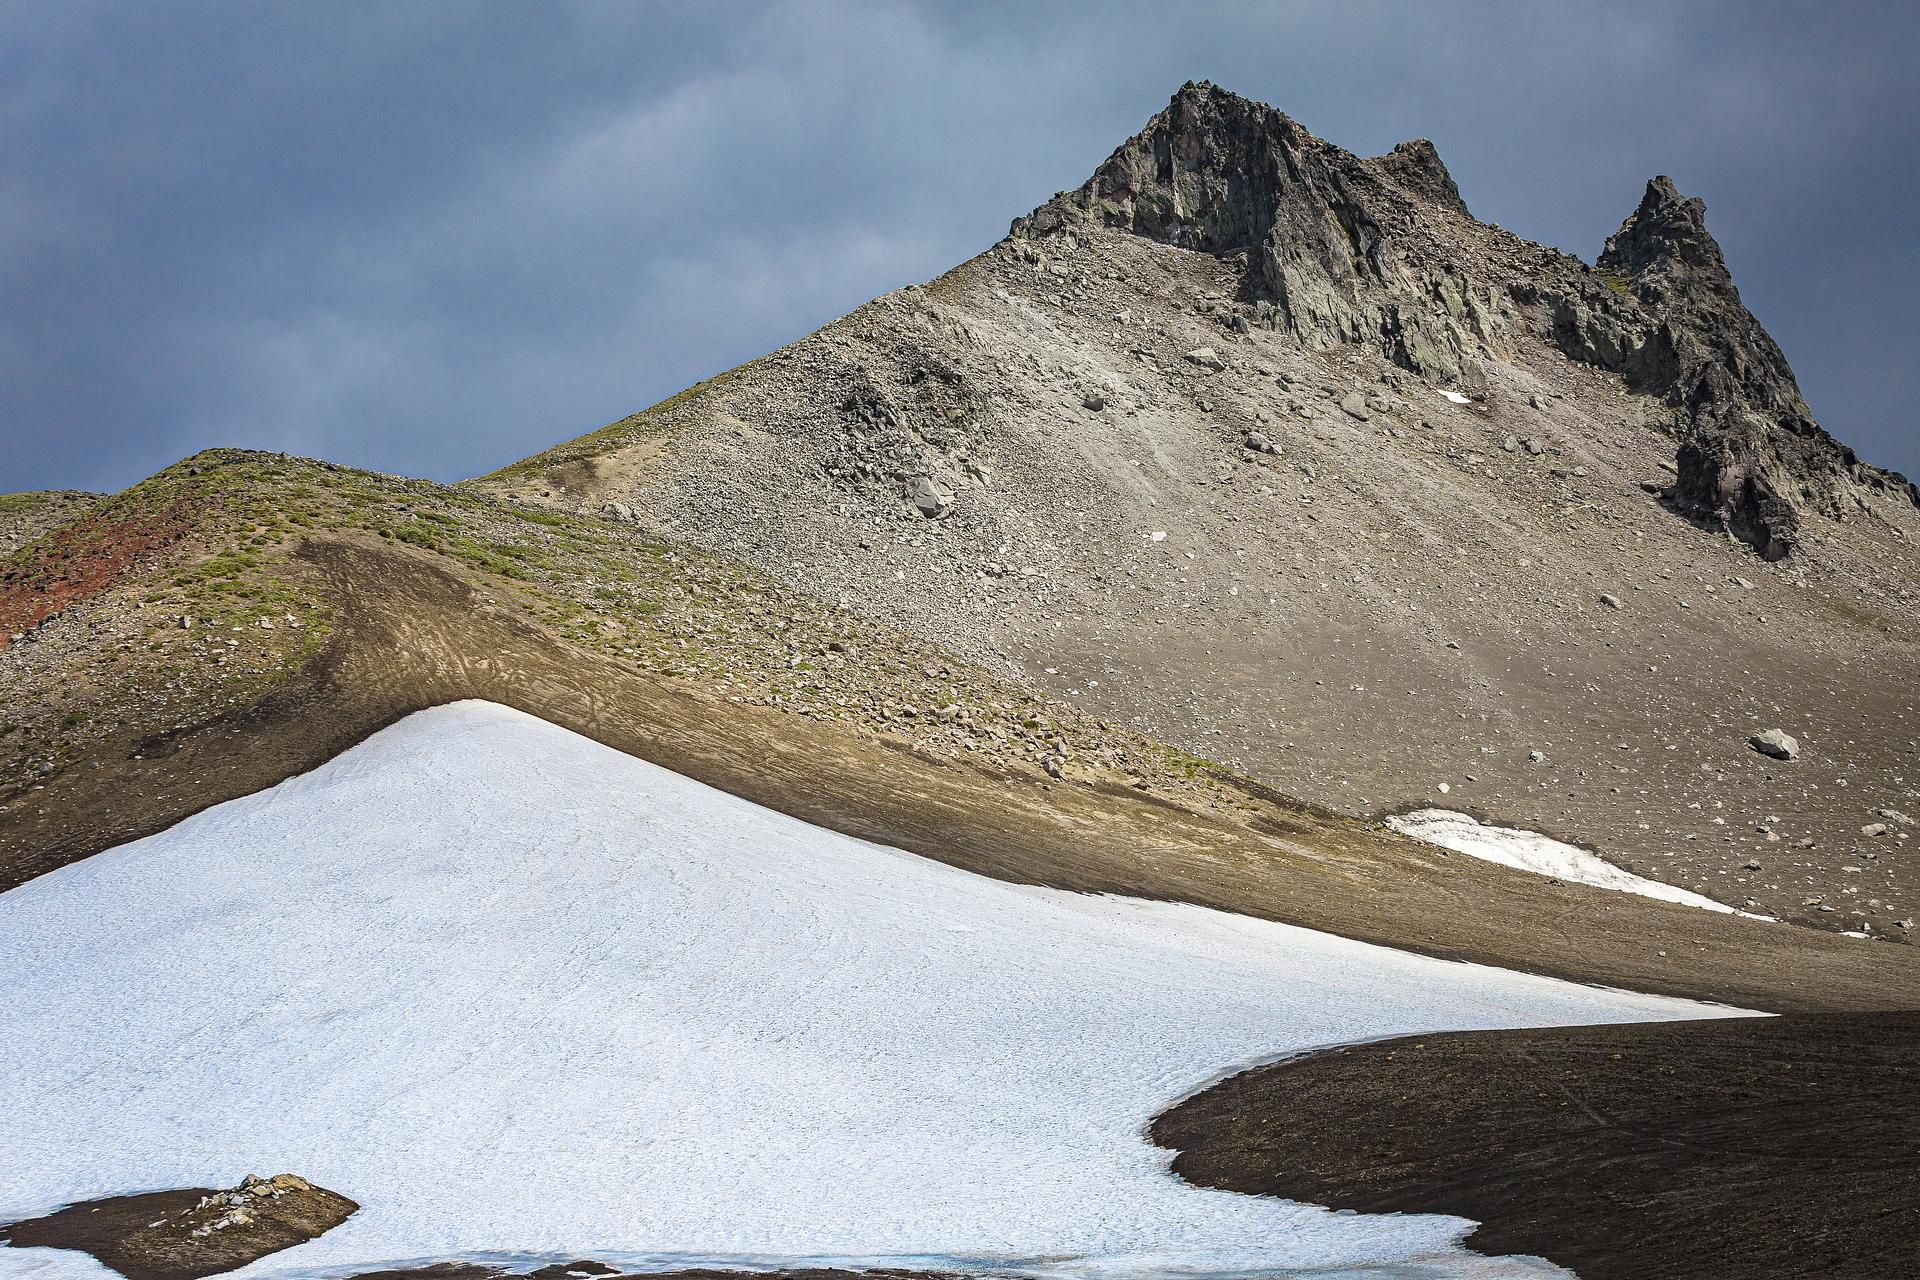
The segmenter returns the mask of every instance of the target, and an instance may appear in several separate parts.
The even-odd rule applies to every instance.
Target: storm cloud
[[[1920,17],[1897,5],[928,3],[96,4],[0,3],[0,488],[119,488],[188,453],[217,444],[278,449],[445,481],[481,473],[615,418],[810,331],[880,292],[934,275],[998,240],[1013,217],[1082,180],[1187,79],[1205,79],[1280,107],[1326,138],[1366,155],[1431,136],[1477,215],[1591,259],[1658,172],[1703,198],[1746,300],[1786,350],[1818,417],[1871,461],[1920,473],[1920,375],[1908,319],[1920,286],[1920,180],[1914,176]]]

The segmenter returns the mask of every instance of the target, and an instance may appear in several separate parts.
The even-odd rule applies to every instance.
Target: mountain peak
[[[1595,270],[1624,284],[1646,313],[1622,370],[1636,390],[1663,397],[1686,414],[1687,429],[1677,452],[1676,499],[1683,510],[1726,526],[1771,560],[1788,555],[1800,542],[1798,508],[1804,503],[1838,516],[1850,505],[1849,490],[1857,481],[1894,481],[1867,467],[1815,422],[1783,352],[1741,300],[1719,245],[1707,227],[1704,200],[1683,195],[1671,177],[1651,178],[1638,206],[1606,244]]]
[[[1441,261],[1417,247],[1434,236],[1424,227],[1469,214],[1434,146],[1424,139],[1404,143],[1385,156],[1367,160],[1321,139],[1279,110],[1201,81],[1186,83],[1140,133],[1121,145],[1079,189],[1059,195],[1012,227],[1016,237],[1046,236],[1086,221],[1245,263],[1245,293],[1268,307],[1269,322],[1315,348],[1358,342],[1378,343],[1396,363],[1441,382],[1477,384],[1483,334],[1474,332],[1467,279],[1448,271],[1446,281],[1408,260]],[[1451,311],[1436,317],[1432,294],[1455,298]]]
[[[1256,319],[1316,349],[1365,342],[1408,371],[1443,385],[1484,385],[1490,362],[1512,359],[1528,334],[1549,340],[1568,356],[1619,374],[1635,392],[1668,401],[1678,418],[1676,505],[1693,518],[1728,529],[1771,559],[1786,555],[1799,543],[1799,510],[1807,505],[1837,516],[1851,509],[1854,484],[1890,487],[1898,478],[1867,468],[1814,422],[1781,350],[1741,301],[1719,246],[1706,227],[1705,203],[1658,175],[1592,268],[1475,220],[1432,142],[1416,138],[1367,160],[1319,138],[1283,112],[1203,81],[1190,81],[1078,189],[1061,194],[1012,227],[1015,237],[1043,238],[1091,222],[1239,264],[1243,299],[1257,306]]]
[[[1396,145],[1391,152],[1371,162],[1405,191],[1470,218],[1471,213],[1434,144],[1426,138],[1415,138]]]
[[[1619,270],[1631,275],[1678,264],[1731,286],[1731,277],[1718,244],[1706,228],[1704,200],[1683,196],[1671,178],[1663,175],[1650,179],[1640,204],[1615,235],[1609,238],[1596,266],[1604,270]]]

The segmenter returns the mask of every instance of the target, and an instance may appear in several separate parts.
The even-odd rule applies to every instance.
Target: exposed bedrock
[[[351,1216],[360,1207],[353,1201],[291,1173],[264,1178],[250,1175],[230,1190],[192,1188],[115,1196],[73,1205],[45,1216],[0,1227],[0,1241],[17,1248],[49,1248],[83,1251],[129,1280],[196,1280],[236,1269],[258,1259],[319,1237]]]
[[[1798,544],[1803,510],[1839,517],[1864,506],[1861,486],[1896,490],[1920,505],[1920,490],[1900,476],[1867,466],[1816,423],[1779,348],[1743,303],[1704,219],[1704,205],[1659,176],[1594,265],[1517,240],[1473,219],[1432,143],[1420,138],[1366,160],[1318,138],[1282,112],[1203,83],[1189,83],[1078,190],[1064,193],[1013,225],[1017,236],[1067,234],[1083,218],[1244,264],[1243,287],[1262,321],[1316,347],[1369,342],[1402,367],[1443,384],[1480,385],[1486,361],[1511,357],[1522,336],[1550,343],[1570,357],[1620,374],[1634,392],[1665,401],[1673,409],[1677,478],[1669,499],[1680,514],[1732,533],[1770,559],[1786,557]]]

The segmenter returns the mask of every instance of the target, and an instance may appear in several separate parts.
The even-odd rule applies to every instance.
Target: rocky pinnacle
[[[1687,513],[1721,523],[1772,560],[1786,556],[1798,542],[1799,510],[1808,505],[1839,518],[1855,502],[1854,485],[1896,481],[1866,466],[1815,422],[1783,353],[1741,300],[1717,243],[1706,227],[1704,201],[1682,196],[1669,177],[1651,179],[1639,207],[1605,246],[1595,271],[1626,286],[1648,319],[1637,331],[1638,351],[1620,367],[1635,390],[1663,397],[1683,414],[1684,435],[1677,452],[1676,502]]]
[[[1668,501],[1679,514],[1737,536],[1769,559],[1781,559],[1799,544],[1803,510],[1841,517],[1862,508],[1861,487],[1896,488],[1920,505],[1920,491],[1899,476],[1865,465],[1813,420],[1781,350],[1742,302],[1704,218],[1704,206],[1660,176],[1593,266],[1475,221],[1432,143],[1419,138],[1367,160],[1326,142],[1278,110],[1203,83],[1189,83],[1078,190],[1064,193],[1013,225],[1014,235],[1044,239],[1088,219],[1243,264],[1243,290],[1261,322],[1315,347],[1369,342],[1400,366],[1442,385],[1478,386],[1487,360],[1512,358],[1524,338],[1544,339],[1570,357],[1620,374],[1632,391],[1664,403],[1675,439],[1677,479]]]

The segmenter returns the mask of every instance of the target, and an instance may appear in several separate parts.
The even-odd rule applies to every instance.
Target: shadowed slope
[[[1540,1254],[1592,1280],[1799,1280],[1881,1280],[1905,1273],[1920,1246],[1920,1178],[1915,1178],[1920,1106],[1920,1012],[1412,1037],[1310,1056],[1238,1075],[1167,1112],[1151,1128],[1154,1141],[1179,1151],[1174,1171],[1202,1185],[1378,1212],[1448,1212],[1484,1223],[1468,1242],[1484,1252]]]

